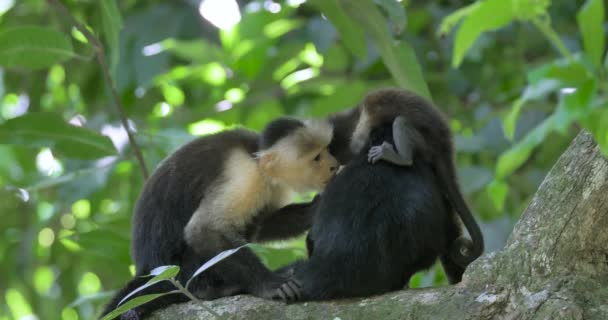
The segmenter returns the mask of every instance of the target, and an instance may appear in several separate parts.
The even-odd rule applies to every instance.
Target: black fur
[[[336,131],[345,129],[345,132],[334,132],[335,136],[351,137],[362,108],[371,111],[370,120],[375,125],[389,123],[399,116],[403,116],[411,126],[408,130],[412,141],[414,158],[414,162],[422,160],[429,162],[441,188],[442,193],[449,203],[450,210],[458,215],[471,235],[472,241],[460,236],[452,246],[452,259],[464,268],[482,254],[484,246],[483,236],[480,229],[463,197],[459,187],[454,158],[454,150],[451,131],[445,117],[437,108],[424,98],[412,92],[405,90],[388,88],[374,91],[367,95],[362,104],[352,111],[334,115],[329,118]],[[341,161],[348,162],[349,144],[342,141],[331,144],[335,156],[346,155]],[[354,120],[355,125],[343,125]]]
[[[184,284],[198,267],[221,251],[237,247],[249,242],[292,237],[307,231],[312,222],[312,203],[290,205],[273,212],[266,210],[257,213],[252,222],[241,229],[235,228],[220,232],[209,229],[199,230],[196,248],[189,246],[184,239],[184,228],[206,195],[222,181],[218,180],[230,151],[241,147],[252,155],[263,147],[268,147],[303,124],[297,120],[281,118],[272,122],[262,135],[247,130],[237,129],[199,138],[183,146],[161,163],[146,183],[135,208],[133,219],[132,253],[136,268],[136,277],[115,295],[104,311],[103,316],[115,308],[121,299],[148,280],[139,276],[148,274],[156,267],[166,265],[178,265],[182,268],[177,280]],[[211,299],[242,293],[248,293],[260,296],[273,290],[284,282],[285,278],[268,270],[249,248],[243,248],[237,253],[222,261],[197,277],[192,283],[190,289],[199,299]],[[169,304],[187,301],[186,297],[180,294],[173,294],[153,301],[123,315],[123,319],[138,319]],[[140,292],[136,296],[173,290],[173,284],[163,282]]]
[[[300,120],[287,118],[282,118],[281,121],[274,121],[268,124],[260,136],[260,141],[259,145],[260,149],[267,149],[277,143],[280,139],[289,135],[294,131],[299,128],[303,127],[304,125]]]
[[[382,161],[375,164],[369,164],[367,152],[370,146],[392,141],[392,125],[389,123],[372,131],[372,142],[359,154],[355,156],[327,187],[322,196],[308,240],[311,255],[307,261],[300,261],[293,265],[293,277],[300,286],[297,299],[292,295],[289,299],[305,301],[375,295],[403,288],[415,272],[428,268],[440,257],[443,261],[449,254],[450,246],[460,234],[459,227],[437,182],[432,166],[427,161],[414,161],[413,165],[408,167],[398,166]],[[443,265],[452,283],[460,281],[464,268],[449,262]]]
[[[333,136],[329,148],[330,153],[342,164],[348,163],[354,156],[354,155],[349,146],[352,135],[360,115],[360,108],[357,107],[331,115],[328,119],[333,127]]]

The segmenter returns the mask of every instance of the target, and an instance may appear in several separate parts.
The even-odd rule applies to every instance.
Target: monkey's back
[[[132,254],[136,266],[137,274],[148,273],[150,269],[161,265],[178,264],[183,245],[184,228],[206,193],[208,188],[221,174],[230,151],[236,148],[242,148],[251,154],[257,150],[258,136],[255,132],[242,129],[234,129],[196,139],[181,147],[160,163],[156,170],[146,182],[135,207],[133,218],[132,245]]]
[[[430,165],[422,161],[414,161],[414,165],[409,167],[397,166],[384,161],[373,164],[368,163],[366,151],[356,157],[337,175],[324,192],[311,233],[314,244],[314,250],[312,256],[299,272],[303,277],[304,292],[318,292],[319,296],[312,299],[372,295],[402,288],[412,274],[407,274],[406,270],[420,270],[430,267],[447,246],[446,229],[450,222],[445,203]],[[316,286],[325,282],[324,289],[306,287],[312,283]]]

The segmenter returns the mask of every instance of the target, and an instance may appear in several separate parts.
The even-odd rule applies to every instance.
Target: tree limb
[[[608,319],[608,202],[608,160],[604,158],[588,133],[582,132],[563,154],[544,180],[535,196],[517,224],[504,249],[481,256],[467,268],[462,282],[453,286],[422,289],[411,289],[363,299],[354,299],[286,305],[249,296],[239,296],[204,302],[205,306],[212,309],[226,319],[417,319]],[[203,308],[193,302],[169,307],[154,314],[151,319],[183,320],[215,319]]]

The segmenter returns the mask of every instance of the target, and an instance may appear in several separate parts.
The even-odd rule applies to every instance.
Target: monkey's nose
[[[332,166],[331,168],[330,166],[330,171],[334,172],[338,170],[337,169],[340,167],[336,166]]]

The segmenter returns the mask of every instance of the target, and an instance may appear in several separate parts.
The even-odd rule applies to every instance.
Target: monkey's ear
[[[259,164],[262,169],[263,170],[269,172],[275,167],[278,160],[278,156],[276,153],[272,152],[264,152],[259,155]]]

